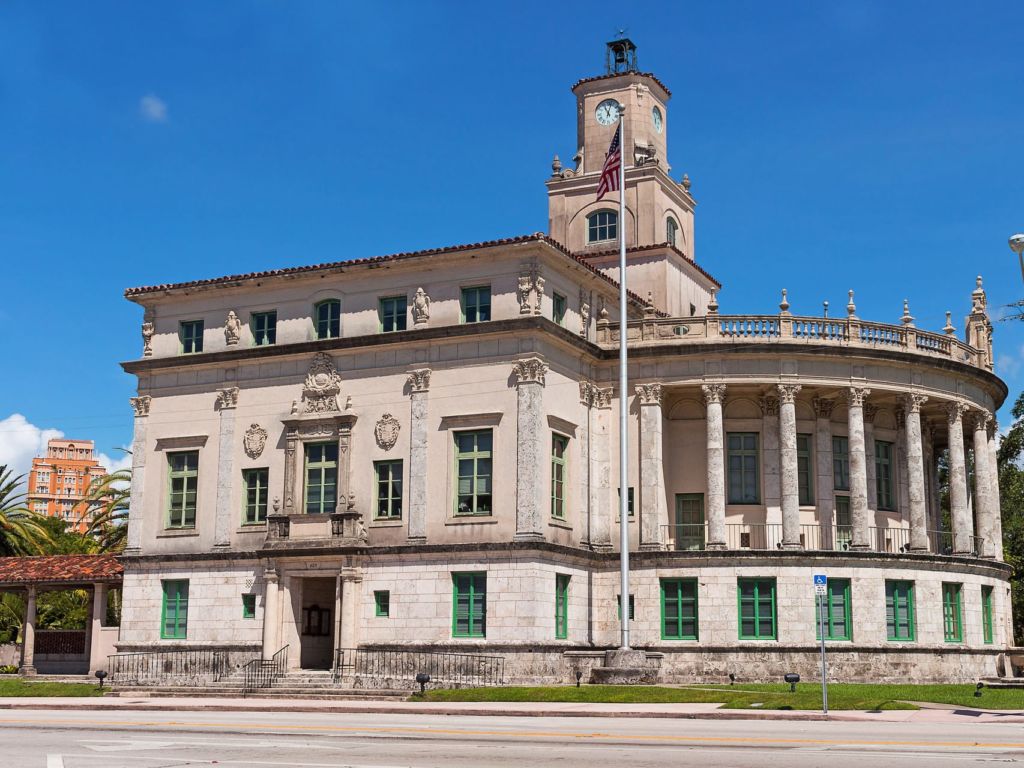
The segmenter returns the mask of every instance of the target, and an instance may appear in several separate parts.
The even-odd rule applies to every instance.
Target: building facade
[[[629,526],[633,644],[660,662],[663,680],[763,679],[816,668],[818,643],[812,573],[827,572],[826,635],[837,680],[969,680],[994,673],[1010,640],[1009,569],[1002,560],[993,417],[1008,391],[992,371],[991,327],[980,277],[969,298],[963,332],[919,330],[907,309],[897,325],[860,319],[853,298],[840,318],[795,316],[784,294],[777,315],[721,315],[717,281],[695,260],[690,180],[673,181],[667,159],[670,92],[655,77],[635,70],[631,48],[602,75],[575,84],[579,151],[568,169],[556,157],[548,180],[550,234],[129,290],[126,296],[144,308],[142,355],[123,367],[137,377],[132,487],[120,651],[220,648],[240,659],[271,656],[287,645],[291,667],[330,668],[342,648],[428,648],[504,655],[510,680],[570,680],[618,641],[618,401],[630,399]],[[626,221],[618,222],[616,195],[594,202],[603,155],[616,125],[615,105],[626,105]],[[618,226],[626,227],[628,251],[630,392],[617,392]],[[949,462],[950,510],[940,506],[939,459]]]
[[[30,509],[37,514],[63,519],[70,528],[82,533],[87,530],[90,522],[88,505],[84,501],[88,488],[93,481],[106,475],[106,469],[94,458],[94,441],[84,440],[50,439],[47,444],[46,457],[34,457],[29,475],[27,499]]]

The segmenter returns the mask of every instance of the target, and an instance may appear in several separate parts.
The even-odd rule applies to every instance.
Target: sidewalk
[[[1024,711],[1003,712],[961,709],[940,705],[920,704],[927,709],[872,712],[852,711],[832,712],[827,718],[818,711],[772,710],[727,710],[714,703],[650,704],[421,702],[342,701],[307,699],[263,699],[122,696],[93,698],[57,697],[20,697],[0,698],[0,710],[6,710],[171,711],[303,712],[349,714],[425,714],[460,716],[666,718],[693,719],[765,719],[803,721],[827,720],[836,721],[988,723],[1024,723]]]

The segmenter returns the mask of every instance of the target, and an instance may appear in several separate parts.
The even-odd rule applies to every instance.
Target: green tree
[[[999,476],[1004,558],[1014,569],[1011,581],[1015,644],[1019,646],[1024,642],[1024,468],[1021,463],[1024,458],[1024,392],[1016,400],[1011,412],[1014,422],[999,444],[997,465]]]
[[[131,471],[126,469],[117,471],[94,480],[87,490],[85,498],[90,519],[88,532],[97,543],[99,551],[116,553],[122,551],[126,543],[127,523],[130,498]]]
[[[42,518],[30,512],[27,506],[25,491],[23,490],[24,476],[14,476],[12,471],[5,465],[0,465],[0,556],[28,555],[43,553],[48,543],[48,537],[45,527],[41,524]]]

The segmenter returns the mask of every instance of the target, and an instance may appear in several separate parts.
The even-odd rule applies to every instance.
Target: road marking
[[[391,766],[375,764],[299,763],[290,760],[286,762],[273,761],[231,760],[220,758],[212,760],[182,755],[165,754],[160,756],[144,756],[134,755],[130,757],[134,760],[143,761],[155,761],[180,760],[184,764],[194,765],[201,764],[260,766],[284,766],[288,768],[416,768],[409,764],[398,766]],[[82,754],[68,754],[67,757],[96,758],[96,755]],[[48,764],[47,768],[65,768],[62,761],[54,766]],[[61,760],[61,755],[51,756]]]
[[[47,759],[46,768],[65,768],[63,758],[60,754],[48,754]]]

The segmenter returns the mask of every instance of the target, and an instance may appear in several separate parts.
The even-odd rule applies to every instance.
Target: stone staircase
[[[225,676],[221,680],[200,685],[114,686],[108,696],[131,697],[172,697],[275,698],[383,701],[403,700],[412,693],[412,688],[405,690],[366,688],[354,688],[341,682],[335,684],[331,671],[305,670],[289,672],[275,680],[273,686],[245,692],[244,687],[244,673],[239,669]]]

